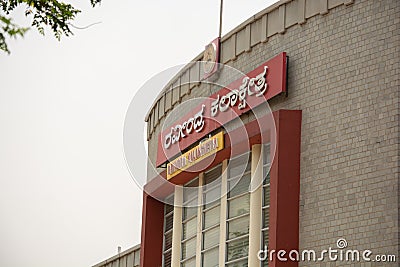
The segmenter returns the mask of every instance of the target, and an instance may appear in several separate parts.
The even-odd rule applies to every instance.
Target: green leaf
[[[23,37],[26,32],[29,28],[20,27],[12,22],[11,18],[9,15],[18,5],[26,5],[25,16],[32,17],[32,21],[31,26],[37,28],[40,34],[44,35],[44,27],[49,26],[54,36],[59,40],[61,39],[62,35],[69,36],[73,34],[69,26],[71,23],[81,11],[69,4],[56,0],[0,0],[0,50],[9,53],[6,41],[6,36],[14,38],[19,36]],[[101,3],[101,0],[90,0],[90,2],[93,7]]]

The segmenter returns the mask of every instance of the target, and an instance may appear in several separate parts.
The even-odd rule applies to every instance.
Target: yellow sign
[[[174,160],[167,164],[167,180],[168,180],[185,170],[207,157],[223,149],[224,143],[223,136],[224,136],[223,132],[219,132],[219,133],[215,135],[191,149]]]

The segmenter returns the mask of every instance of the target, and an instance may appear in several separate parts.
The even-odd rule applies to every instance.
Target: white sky
[[[101,6],[94,9],[90,8],[89,0],[70,1],[83,11],[74,23],[78,26],[85,26],[94,22],[102,23],[85,30],[74,30],[75,35],[59,42],[49,33],[44,38],[33,28],[23,39],[9,41],[10,56],[0,52],[0,267],[70,267],[91,266],[115,254],[119,245],[124,250],[140,242],[142,193],[130,176],[124,161],[122,142],[122,135],[125,113],[135,92],[150,78],[166,68],[190,61],[202,51],[205,45],[218,36],[219,12],[219,0],[189,1],[178,0],[164,1],[116,1],[104,0]],[[257,12],[277,1],[273,0],[254,0],[248,1],[224,0],[223,34],[227,32]],[[30,23],[23,16],[23,8],[12,14],[21,23]]]

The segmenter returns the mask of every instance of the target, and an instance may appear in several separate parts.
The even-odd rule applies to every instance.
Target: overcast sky
[[[142,193],[130,176],[123,157],[122,137],[125,113],[136,91],[150,78],[168,67],[188,62],[203,51],[205,45],[218,36],[219,12],[219,0],[187,1],[182,0],[128,1],[103,0],[101,7],[90,9],[89,0],[70,1],[83,11],[73,24],[80,27],[97,22],[102,22],[85,30],[74,30],[75,35],[59,42],[49,33],[44,38],[34,29],[27,33],[25,38],[9,41],[10,55],[0,52],[0,267],[71,267],[90,266],[116,254],[118,245],[124,250],[140,242]],[[223,34],[227,32],[254,14],[277,1],[271,0],[254,0],[248,1],[224,0]],[[12,14],[19,23],[27,24],[31,21],[23,18],[23,8]],[[157,95],[148,95],[153,99]]]

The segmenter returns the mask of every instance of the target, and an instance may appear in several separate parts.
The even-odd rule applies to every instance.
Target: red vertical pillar
[[[164,210],[164,206],[162,202],[160,202],[148,195],[144,191],[143,196],[142,223],[141,241],[140,264],[141,267],[161,267],[162,263],[163,230]]]
[[[299,246],[299,206],[300,184],[300,157],[301,135],[301,111],[295,110],[280,110],[274,113],[274,117],[277,131],[276,136],[276,151],[273,160],[270,172],[270,217],[269,240],[268,249],[270,253],[274,249],[273,259],[269,262],[269,266],[274,267],[289,266],[293,267],[298,266],[298,262],[292,261],[281,261],[277,260],[277,252],[282,249],[287,253],[283,256],[289,259],[289,252],[292,250],[298,250]]]

